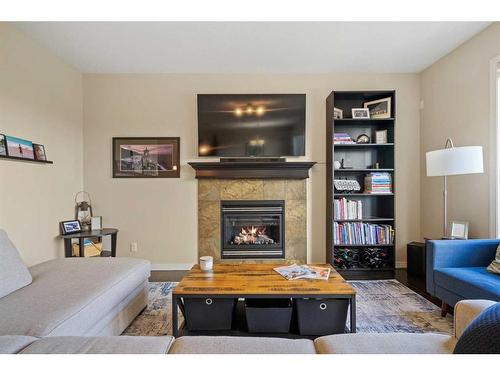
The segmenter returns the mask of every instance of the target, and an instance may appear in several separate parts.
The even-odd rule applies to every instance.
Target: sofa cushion
[[[169,352],[171,354],[316,354],[313,342],[307,339],[297,339],[297,340],[277,338],[247,337],[206,336],[183,336],[175,340]]]
[[[429,333],[357,333],[355,334],[340,334],[321,337],[316,339],[314,342],[316,349],[319,354],[435,354],[451,354],[457,340],[448,335]]]
[[[94,337],[51,337],[43,338],[30,345],[20,352],[20,354],[167,354],[173,340],[173,336],[144,337],[122,336]]]
[[[496,301],[500,301],[500,276],[487,271],[485,267],[465,267],[461,268],[441,268],[434,271],[434,279],[436,284],[446,289],[454,292],[466,299],[484,299]]]
[[[0,298],[1,298],[31,283],[32,281],[32,276],[23,262],[17,250],[14,245],[10,240],[4,230],[0,229]]]
[[[496,252],[496,256],[494,260],[492,262],[487,268],[488,271],[492,273],[499,274],[500,276],[500,246],[498,246]]]
[[[33,279],[33,283],[29,286],[12,293],[0,300],[0,335],[17,334],[32,336],[75,336],[86,335],[93,326],[148,278],[150,274],[150,263],[144,260],[128,258],[111,258],[71,258],[61,259],[45,262],[30,268]]]
[[[19,352],[38,339],[38,338],[28,336],[10,335],[0,336],[0,354],[15,354]]]
[[[500,354],[500,301],[481,312],[467,327],[460,337],[454,350],[454,354]]]

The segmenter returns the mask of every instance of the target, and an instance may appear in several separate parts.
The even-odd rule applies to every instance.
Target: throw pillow
[[[488,271],[493,273],[500,274],[500,244],[497,248],[496,255],[496,257],[492,262],[487,268]]]
[[[469,325],[460,337],[454,349],[454,354],[500,354],[500,301],[481,312]]]
[[[31,283],[32,281],[32,277],[29,271],[23,262],[17,250],[8,237],[5,231],[0,229],[0,298],[1,298]]]

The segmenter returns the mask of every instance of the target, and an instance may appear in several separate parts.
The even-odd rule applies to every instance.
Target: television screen
[[[263,157],[305,156],[305,94],[198,94],[198,156],[242,157],[249,156]]]

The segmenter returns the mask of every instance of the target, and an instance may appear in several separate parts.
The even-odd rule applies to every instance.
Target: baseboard
[[[193,267],[193,263],[189,263],[181,264],[173,263],[175,264],[152,264],[151,266],[151,270],[154,271],[180,271],[189,270]]]
[[[407,268],[407,262],[405,261],[396,261],[396,268]]]

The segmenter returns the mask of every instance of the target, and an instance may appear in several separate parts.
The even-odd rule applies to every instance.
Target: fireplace
[[[285,213],[283,200],[234,200],[226,201],[222,200],[220,205],[221,213],[221,259],[262,259],[285,258],[284,243],[284,227]]]

